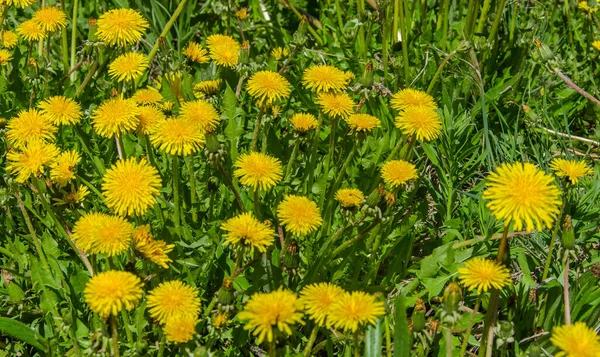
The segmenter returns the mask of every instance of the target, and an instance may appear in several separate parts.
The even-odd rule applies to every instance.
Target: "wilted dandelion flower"
[[[355,207],[361,204],[361,203],[365,198],[364,194],[358,189],[348,188],[343,189],[339,189],[335,195],[335,199],[345,208]]]
[[[429,108],[434,111],[438,108],[435,102],[433,97],[426,93],[422,91],[409,88],[406,88],[395,93],[390,101],[391,107],[397,110],[401,111],[406,109],[410,107],[425,107]]]
[[[245,7],[235,12],[237,18],[241,20],[247,19],[248,17],[247,7],[246,9]]]
[[[213,105],[203,100],[200,99],[195,101],[186,102],[181,105],[179,114],[179,118],[187,120],[197,125],[201,131],[207,132],[215,129],[219,121],[219,116]]]
[[[53,96],[40,103],[38,106],[40,108],[41,114],[50,119],[54,125],[68,125],[77,124],[81,119],[82,115],[81,106],[76,102],[71,99],[64,96]]]
[[[558,177],[565,177],[569,179],[572,184],[576,184],[579,180],[581,178],[589,174],[593,173],[593,169],[587,166],[584,161],[580,161],[568,160],[560,158],[556,158],[552,160],[550,167],[555,173]]]
[[[320,105],[322,112],[328,115],[333,118],[346,118],[353,112],[355,104],[351,97],[346,93],[320,93],[317,98],[316,103]]]
[[[214,60],[217,65],[233,68],[238,64],[239,58],[240,44],[231,37],[229,36],[219,34],[215,34],[207,37],[206,43],[209,50],[209,57]]]
[[[305,307],[306,313],[317,325],[322,326],[328,323],[328,316],[334,303],[346,292],[340,287],[330,283],[317,283],[306,286],[301,292],[301,299]]]
[[[73,150],[69,150],[61,153],[51,165],[50,176],[52,180],[56,183],[58,187],[62,187],[66,186],[69,182],[75,178],[75,173],[74,169],[81,159],[79,153]]]
[[[159,91],[151,87],[141,89],[137,90],[131,98],[135,102],[140,105],[154,105],[160,103],[163,99],[163,97]]]
[[[139,113],[138,117],[139,121],[136,132],[141,135],[147,135],[154,131],[156,127],[166,120],[164,113],[159,109],[153,106],[140,106],[139,109]]]
[[[201,98],[205,95],[213,95],[217,93],[222,82],[223,81],[219,78],[215,80],[208,80],[202,81],[194,85],[194,91],[197,98]]]
[[[129,272],[121,271],[112,270],[98,273],[87,282],[84,291],[85,300],[91,310],[105,319],[112,315],[116,316],[124,307],[128,311],[132,310],[137,304],[142,296],[142,282],[137,276]]]
[[[317,229],[322,224],[322,219],[317,205],[314,201],[302,196],[290,195],[286,195],[283,200],[279,205],[277,211],[280,222],[288,231],[296,235],[306,235]]]
[[[5,169],[16,176],[16,182],[23,183],[31,176],[40,176],[44,171],[44,167],[52,163],[60,151],[54,144],[42,142],[44,141],[38,139],[28,142],[20,152],[10,151],[6,154],[6,157],[8,164]]]
[[[336,328],[340,328],[347,332],[354,332],[361,326],[367,324],[374,324],[377,317],[385,314],[384,303],[377,300],[376,296],[360,291],[346,292],[340,295],[331,307],[329,312],[328,323],[332,323]]]
[[[381,123],[379,119],[371,115],[367,114],[351,114],[346,120],[349,126],[354,130],[358,132],[369,132],[374,129],[380,126]]]
[[[195,328],[198,323],[198,319],[196,316],[188,315],[183,315],[179,316],[174,316],[167,319],[165,324],[163,327],[163,331],[167,340],[172,342],[179,343],[184,343],[190,341],[194,336],[196,332]]]
[[[0,66],[4,66],[8,64],[12,59],[12,53],[4,49],[0,49]]]
[[[205,140],[204,132],[194,123],[188,120],[179,118],[171,118],[159,123],[150,134],[150,139],[153,145],[159,149],[167,152],[172,155],[182,155],[186,156],[193,153],[197,152]]]
[[[590,328],[583,322],[576,322],[570,325],[557,326],[552,329],[550,341],[555,346],[561,351],[553,355],[556,357],[596,357],[600,356],[600,340],[596,331]]]
[[[301,133],[305,133],[312,129],[316,128],[318,126],[318,122],[314,115],[307,113],[296,113],[289,119],[294,129],[295,130]]]
[[[53,198],[53,201],[55,201],[55,205],[69,205],[81,203],[89,194],[89,189],[85,186],[79,186],[76,190],[72,192],[64,193],[63,198]]]
[[[249,246],[252,252],[255,248],[260,252],[265,252],[269,246],[273,245],[274,239],[274,232],[270,226],[259,221],[250,213],[246,212],[229,219],[222,223],[221,229],[227,232],[225,235],[225,244],[230,244],[243,246]]]
[[[235,168],[234,175],[239,178],[241,183],[244,185],[251,186],[255,189],[269,189],[277,184],[282,179],[282,168],[279,160],[271,156],[256,152],[250,152],[252,153],[243,154],[239,156],[234,165]]]
[[[302,78],[302,82],[306,88],[311,89],[318,93],[323,92],[340,92],[346,89],[350,80],[355,76],[352,73],[343,71],[330,65],[314,65],[305,70]]]
[[[21,148],[29,142],[35,140],[44,140],[54,141],[54,134],[57,130],[50,120],[35,109],[21,110],[17,116],[9,121],[7,125],[7,129],[5,136],[9,143],[16,148]]]
[[[150,165],[145,159],[138,162],[136,158],[130,158],[123,160],[119,160],[114,166],[107,170],[103,178],[102,190],[105,197],[105,202],[108,207],[120,215],[143,215],[147,209],[153,206],[156,202],[155,196],[159,194],[159,190],[161,186],[161,180],[157,169]]]
[[[36,22],[47,32],[51,33],[65,28],[68,23],[66,14],[58,7],[50,6],[46,6],[36,11],[33,16],[32,19]]]
[[[182,282],[177,280],[164,282],[159,285],[150,292],[147,298],[147,304],[150,316],[164,325],[170,318],[180,316],[189,316],[196,317],[200,311],[200,301],[197,289]]]
[[[215,329],[221,329],[225,327],[230,321],[228,316],[227,313],[221,313],[216,316],[213,321],[212,324]]]
[[[545,227],[551,228],[555,217],[559,213],[560,199],[560,191],[554,183],[554,178],[540,170],[530,163],[501,164],[495,172],[489,174],[487,180],[487,187],[483,194],[484,199],[489,200],[487,206],[496,218],[505,220],[505,226],[513,222],[515,230],[519,231],[523,229],[532,230],[536,227],[541,230]]]
[[[395,126],[402,130],[403,134],[410,135],[415,135],[417,140],[428,141],[436,139],[439,135],[442,129],[442,123],[439,115],[433,108],[426,106],[408,106],[395,118]]]
[[[142,225],[133,231],[133,238],[135,249],[143,255],[147,259],[164,268],[168,268],[168,263],[172,261],[168,256],[168,253],[172,251],[175,245],[173,244],[167,244],[165,241],[155,240],[150,231],[150,225]]]
[[[258,343],[262,343],[266,338],[269,342],[273,341],[273,327],[291,336],[291,325],[297,324],[303,324],[302,317],[303,304],[294,292],[288,290],[281,289],[267,293],[258,292],[252,295],[244,307],[244,310],[236,316],[245,323],[244,330],[254,330],[252,334],[258,337]]]
[[[130,223],[121,217],[100,213],[93,212],[84,215],[74,224],[72,238],[76,245],[84,251],[91,254],[104,254],[110,256],[121,254],[129,248],[131,241],[134,228]]]
[[[96,34],[99,40],[103,41],[109,46],[118,46],[122,47],[133,44],[140,41],[145,31],[149,27],[148,23],[138,11],[131,9],[122,8],[110,10],[102,14],[97,21],[97,29]]]
[[[414,179],[418,177],[415,165],[406,161],[402,160],[392,160],[385,163],[384,164],[381,169],[381,176],[385,183],[393,187],[399,186],[405,184],[408,180]]]
[[[260,71],[253,74],[248,81],[247,86],[248,93],[250,94],[257,103],[258,106],[266,106],[268,107],[272,105],[275,100],[286,99],[289,97],[291,90],[290,83],[282,76],[279,73],[270,71]]]
[[[95,131],[101,136],[109,138],[120,135],[133,130],[138,126],[139,120],[138,116],[140,111],[136,103],[131,99],[124,99],[117,97],[106,101],[99,106],[92,114],[91,118],[92,125]]]
[[[285,48],[279,47],[275,47],[271,52],[271,56],[277,61],[279,61],[289,55],[289,51]]]
[[[458,268],[458,273],[459,279],[463,285],[472,290],[476,290],[478,294],[487,292],[490,288],[501,289],[512,281],[511,280],[510,273],[506,267],[494,261],[476,257],[464,263],[464,267]]]
[[[15,47],[18,43],[18,37],[16,33],[12,31],[8,30],[4,30],[2,34],[2,40],[0,43],[0,47],[5,47],[3,48],[11,49]]]
[[[24,38],[27,41],[38,41],[45,38],[47,34],[46,32],[40,24],[32,19],[30,19],[21,23],[16,29],[17,34]]]
[[[110,64],[108,72],[111,78],[117,78],[118,82],[136,80],[142,76],[148,64],[148,58],[143,54],[136,52],[130,52],[119,56]]]
[[[209,61],[208,52],[206,49],[202,48],[202,46],[194,41],[190,41],[187,46],[183,51],[183,54],[192,61],[202,64],[202,63],[206,63]]]
[[[11,6],[9,5],[14,5],[15,7],[22,8],[28,7],[32,5],[37,1],[35,0],[0,0],[0,5]]]

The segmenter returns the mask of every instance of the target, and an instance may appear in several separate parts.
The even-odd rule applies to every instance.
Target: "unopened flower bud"
[[[363,87],[368,88],[372,86],[374,82],[373,63],[369,61],[366,65],[363,73],[362,84]]]
[[[459,285],[454,282],[452,282],[445,288],[443,296],[444,310],[449,313],[454,312],[458,310],[458,306],[462,296],[461,289]]]
[[[287,246],[285,250],[285,256],[284,254],[283,264],[286,269],[291,271],[295,271],[299,264],[299,251],[298,242],[295,240],[291,240]]]
[[[567,215],[566,214],[565,219],[563,226],[563,230],[561,240],[561,242],[564,248],[568,250],[572,248],[575,244],[575,236],[574,229],[572,223],[571,216]]]
[[[242,44],[240,50],[239,59],[239,63],[244,64],[248,63],[249,60],[250,44],[248,40],[245,40]]]
[[[426,307],[422,299],[418,298],[417,300],[411,317],[413,325],[412,326],[412,332],[418,332],[422,331],[425,327],[426,323],[425,317]]]

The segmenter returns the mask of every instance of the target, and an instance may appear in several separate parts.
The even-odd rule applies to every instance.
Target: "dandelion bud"
[[[291,240],[286,248],[283,263],[286,270],[295,271],[299,264],[299,249],[297,240]]]
[[[6,119],[2,118],[0,118],[0,129],[6,128],[5,127],[7,123],[8,123]]]
[[[533,345],[529,347],[527,356],[532,357],[539,357],[543,356],[541,347],[537,344],[534,343]]]
[[[453,282],[452,282],[445,288],[443,296],[444,310],[448,313],[454,312],[458,310],[458,306],[462,296],[461,289],[459,285]]]
[[[239,59],[239,63],[244,64],[248,63],[249,59],[250,48],[250,44],[248,40],[247,40],[242,43],[240,50]]]
[[[565,249],[571,249],[575,244],[575,236],[573,227],[571,219],[571,216],[567,215],[565,217],[565,221],[563,225],[563,230],[562,234],[561,241],[562,244]]]
[[[209,132],[211,133],[206,133],[205,138],[205,146],[207,151],[211,153],[215,153],[219,151],[221,147],[217,137],[215,133],[213,132]]]
[[[372,86],[374,82],[373,63],[369,61],[366,65],[363,74],[362,82],[362,86],[367,88]]]
[[[415,305],[411,319],[413,324],[412,329],[413,332],[418,332],[422,331],[425,327],[426,323],[425,316],[426,308],[425,304],[422,299],[418,298]]]
[[[554,55],[552,51],[547,45],[536,39],[534,42],[536,50],[536,51],[539,55],[539,58],[543,61],[549,61],[553,59]]]

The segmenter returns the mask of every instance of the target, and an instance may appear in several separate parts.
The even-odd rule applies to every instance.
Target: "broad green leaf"
[[[375,326],[371,325],[368,326],[365,337],[365,357],[380,357],[382,349],[382,340],[381,317],[376,320]]]
[[[411,349],[411,341],[410,331],[408,325],[408,321],[406,315],[406,309],[404,299],[406,298],[402,295],[398,295],[395,302],[395,319],[394,342],[394,357],[409,357]]]
[[[0,317],[0,332],[7,335],[18,339],[36,348],[41,351],[46,351],[46,342],[44,338],[38,333],[19,321],[4,317]]]

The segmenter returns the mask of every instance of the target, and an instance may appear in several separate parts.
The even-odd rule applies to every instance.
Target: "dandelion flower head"
[[[197,289],[178,280],[171,280],[173,281],[164,282],[160,284],[150,292],[147,298],[147,305],[149,309],[150,316],[164,325],[170,318],[181,316],[189,316],[196,317],[200,311],[200,301]]]
[[[83,115],[80,105],[72,99],[62,96],[53,96],[40,103],[38,106],[42,115],[47,117],[55,125],[70,125],[79,123]]]
[[[259,221],[250,213],[246,212],[227,220],[221,225],[221,229],[228,232],[224,235],[226,239],[225,244],[231,244],[250,247],[252,252],[255,248],[260,252],[265,252],[269,246],[273,245],[274,239],[274,233],[272,228],[268,225]]]
[[[317,325],[322,326],[327,323],[328,316],[334,303],[345,293],[343,289],[331,283],[317,283],[306,286],[301,292],[301,299],[305,307],[306,313]]]
[[[458,268],[458,273],[459,279],[463,285],[472,290],[477,290],[477,294],[487,292],[490,288],[501,289],[511,282],[510,273],[506,267],[494,261],[478,257],[470,260],[464,263],[464,267]]]
[[[121,217],[100,213],[92,212],[84,215],[74,224],[72,238],[76,245],[84,251],[91,254],[104,254],[110,257],[122,253],[128,249],[130,245],[134,228],[131,224]]]
[[[570,160],[560,158],[556,158],[552,160],[550,167],[555,173],[558,177],[567,177],[572,184],[576,184],[579,180],[581,178],[592,173],[593,173],[593,169],[587,166],[584,161],[580,161]]]
[[[113,9],[103,13],[97,21],[97,33],[98,39],[104,42],[109,46],[116,46],[123,47],[127,45],[131,45],[140,41],[145,31],[149,27],[148,23],[138,11],[131,9],[122,8],[120,9]]]
[[[234,165],[235,168],[234,175],[239,178],[241,183],[244,185],[251,186],[255,189],[269,189],[276,185],[282,178],[282,168],[279,160],[271,156],[256,152],[250,152],[252,153],[243,154],[239,156]]]
[[[399,186],[405,184],[410,180],[418,177],[415,165],[406,161],[402,160],[392,160],[387,162],[382,166],[381,171],[381,176],[385,183],[393,187]]]
[[[106,319],[111,315],[115,316],[124,308],[128,311],[132,310],[138,303],[142,296],[142,282],[138,277],[131,273],[123,271],[109,270],[111,271],[101,272],[97,274],[88,281],[84,290],[84,298],[91,310]]]
[[[306,235],[316,230],[322,224],[322,219],[317,204],[306,197],[293,195],[286,195],[281,203],[279,204],[277,209],[278,217],[282,225],[290,232],[296,235]]]

